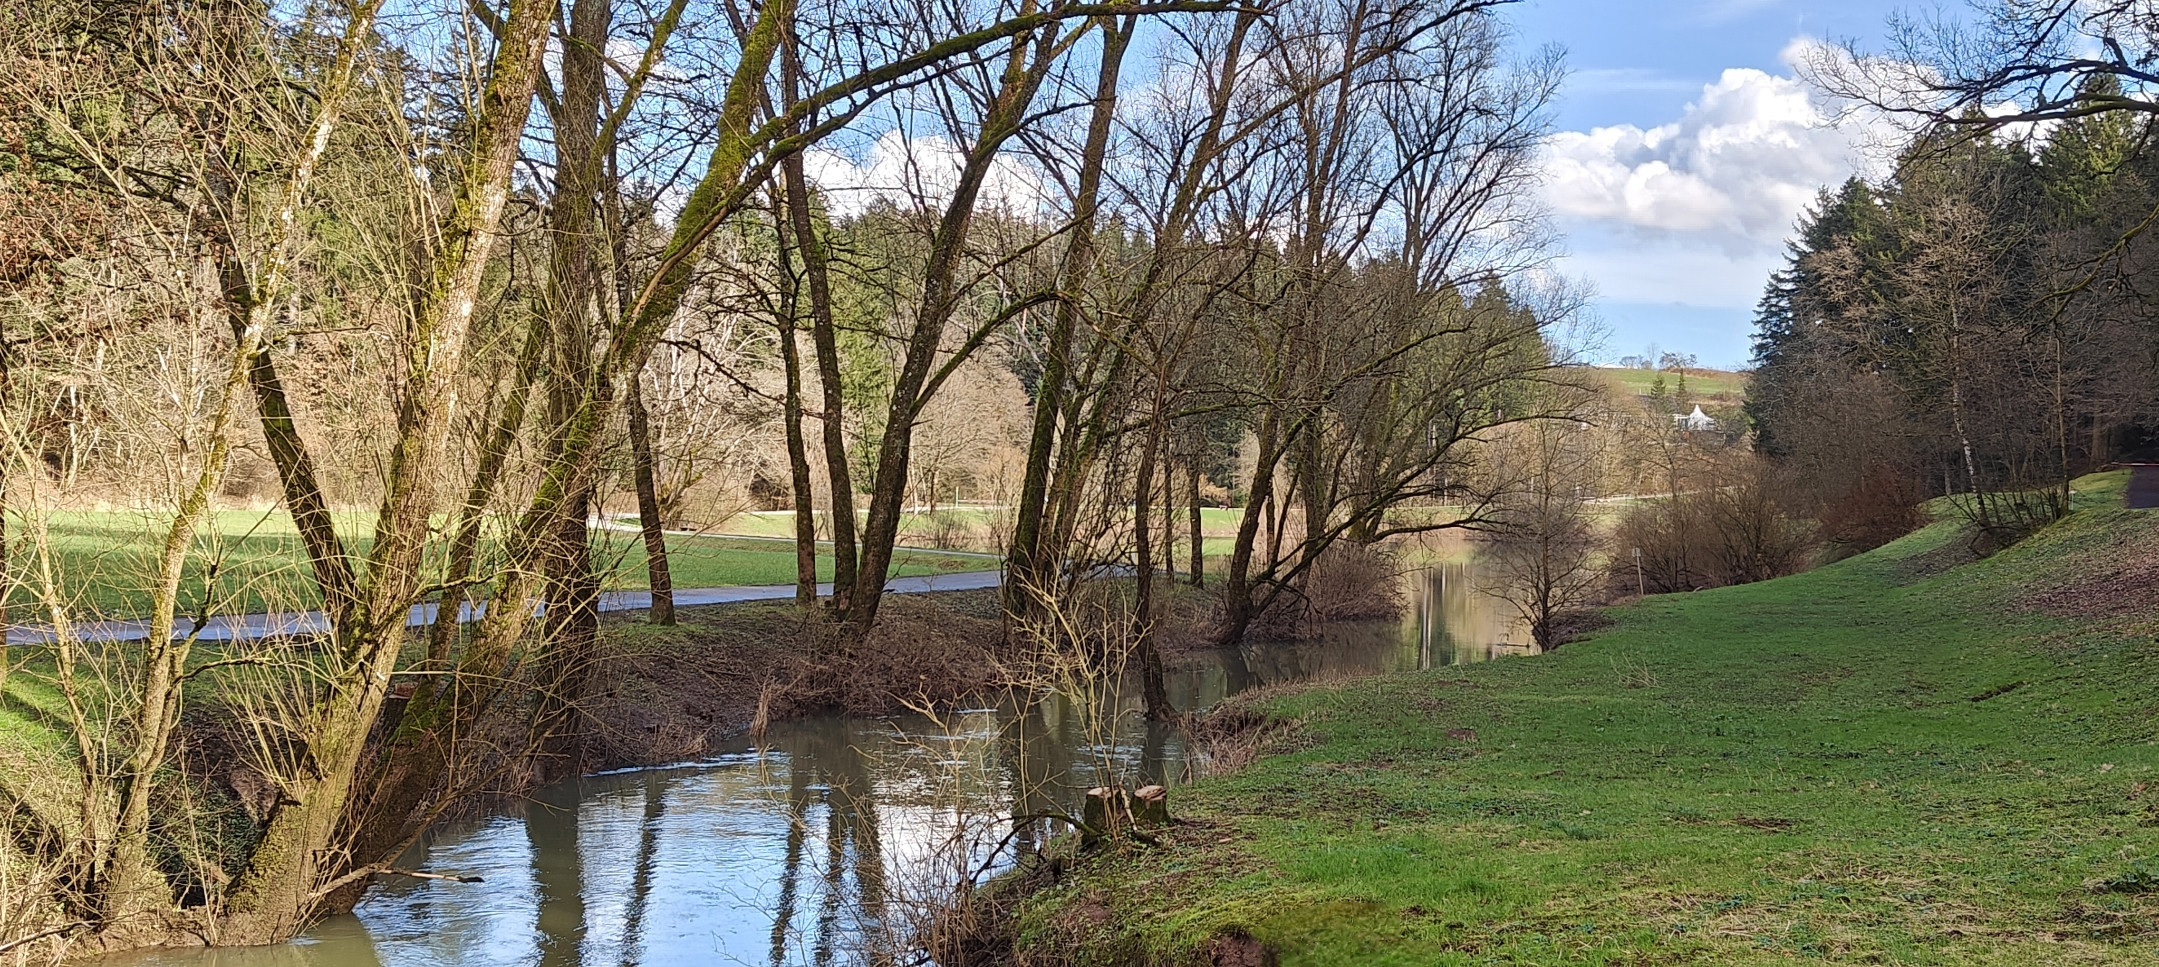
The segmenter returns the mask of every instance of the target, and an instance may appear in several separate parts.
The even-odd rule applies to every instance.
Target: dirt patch
[[[1242,931],[1233,928],[1210,938],[1202,950],[1204,962],[1215,967],[1275,967],[1279,963],[1275,950]]]
[[[1003,684],[999,671],[1003,637],[994,592],[957,592],[952,594],[894,597],[883,602],[876,627],[860,648],[839,648],[837,630],[822,614],[805,615],[791,605],[732,605],[686,610],[677,629],[659,629],[630,620],[612,625],[608,637],[609,656],[602,664],[586,707],[590,731],[584,741],[587,771],[696,759],[719,739],[749,730],[763,703],[767,723],[827,712],[871,716],[952,703]]]
[[[1905,559],[1900,566],[1905,583],[1915,583],[1946,572],[1956,567],[1978,560],[1982,555],[1975,549],[1972,530],[1967,527],[1940,546]]]
[[[2055,579],[2028,589],[2019,599],[2020,607],[2057,617],[2087,619],[2159,613],[2159,528],[2120,529],[2102,546],[2077,553],[2050,575]]]

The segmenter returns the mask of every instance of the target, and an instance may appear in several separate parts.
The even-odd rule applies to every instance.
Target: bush
[[[1877,465],[1864,475],[1851,490],[1823,504],[1818,514],[1822,537],[1840,557],[1872,550],[1914,531],[1927,522],[1922,506],[1927,495],[1914,475],[1887,465]]]
[[[1640,588],[1647,593],[1690,591],[1767,580],[1804,570],[1815,542],[1811,529],[1788,514],[1774,496],[1768,465],[1753,457],[1724,461],[1690,482],[1687,492],[1638,504],[1627,510],[1614,531],[1613,586],[1622,589]]]
[[[1289,640],[1307,633],[1309,622],[1389,618],[1401,614],[1402,602],[1399,575],[1392,557],[1376,546],[1343,542],[1329,547],[1305,574],[1297,593],[1284,593],[1254,623],[1248,634],[1258,640]]]

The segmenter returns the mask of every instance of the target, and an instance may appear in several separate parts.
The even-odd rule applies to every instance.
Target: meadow
[[[1241,942],[1270,947],[1282,965],[1659,964],[2151,964],[2159,929],[2159,535],[2159,512],[2121,508],[2120,473],[2080,480],[2082,510],[2003,553],[1974,561],[1960,526],[1946,519],[1877,551],[1796,576],[1748,586],[1652,598],[1612,611],[1609,629],[1547,655],[1274,693],[1235,707],[1268,737],[1256,762],[1176,791],[1171,806],[1180,819],[1160,843],[1087,860],[1022,906],[1017,927],[1020,947],[1053,963],[1202,963]]]
[[[29,577],[16,586],[8,604],[35,615],[44,608],[37,591],[46,568],[75,612],[111,617],[137,617],[149,609],[156,551],[162,538],[163,518],[132,511],[65,511],[52,514],[46,526],[48,554],[39,554],[33,541],[16,553]],[[187,615],[306,610],[320,606],[301,542],[287,514],[277,511],[217,511],[195,541],[180,590],[181,611]],[[678,588],[790,584],[796,577],[796,558],[792,543],[708,535],[670,534],[667,540],[673,585]],[[642,589],[649,586],[644,546],[634,530],[594,529],[594,552],[605,589]],[[908,575],[995,568],[995,562],[978,557],[905,548],[896,554],[893,575]],[[336,522],[351,554],[363,556],[372,543],[373,514],[340,513]],[[829,553],[819,554],[819,577],[829,581],[833,567]]]

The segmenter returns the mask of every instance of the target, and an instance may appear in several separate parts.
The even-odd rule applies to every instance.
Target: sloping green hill
[[[1688,369],[1685,375],[1687,389],[1692,396],[1736,403],[1745,392],[1749,373],[1703,369]],[[1596,370],[1629,392],[1645,397],[1650,394],[1658,377],[1663,377],[1668,392],[1676,393],[1679,387],[1679,373],[1666,371],[1630,368],[1601,368]]]
[[[1160,847],[1090,862],[1031,901],[1021,916],[1023,948],[1052,962],[1204,962],[1223,936],[1248,936],[1278,951],[1282,965],[1489,964],[2159,964],[2159,539],[2159,512],[2121,510],[2119,475],[2084,480],[2088,508],[2009,552],[1967,564],[1955,527],[1941,523],[1880,550],[1808,574],[1752,586],[1658,598],[1616,612],[1617,626],[1553,654],[1305,691],[1265,702],[1265,713],[1300,724],[1255,765],[1179,792],[1174,809],[1185,818]]]

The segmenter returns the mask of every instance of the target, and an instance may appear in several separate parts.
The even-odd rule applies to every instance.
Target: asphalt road
[[[220,616],[212,617],[201,629],[200,639],[222,641],[245,640],[323,633],[330,629],[324,612],[311,611]],[[987,570],[892,578],[887,581],[886,592],[906,594],[995,588],[1001,584],[1001,570]],[[787,585],[677,589],[673,596],[677,607],[791,599],[796,587]],[[78,625],[73,630],[78,641],[115,642],[147,640],[151,632],[148,620],[105,620]],[[652,605],[649,591],[616,591],[601,594],[600,611],[609,612],[644,610]],[[11,644],[36,644],[52,642],[55,633],[48,625],[10,628],[6,640]],[[421,626],[433,623],[438,606],[424,603],[411,609],[407,626]],[[476,620],[484,611],[484,604],[462,607],[461,621]],[[192,623],[183,618],[174,635],[183,636],[193,629]],[[831,594],[830,583],[819,585],[819,595]]]

